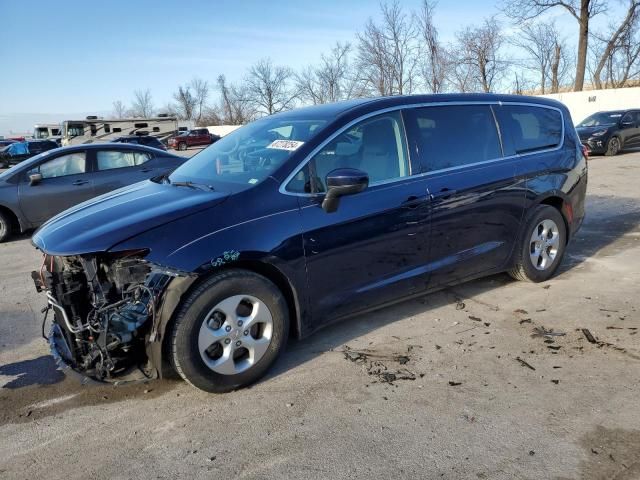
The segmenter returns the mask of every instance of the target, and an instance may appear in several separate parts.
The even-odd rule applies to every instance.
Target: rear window
[[[417,144],[420,158],[424,171],[428,172],[458,167],[494,159],[501,158],[502,154],[494,118],[490,107],[486,105],[452,105],[447,106],[410,109],[406,111],[411,133]]]
[[[512,153],[520,154],[553,148],[560,145],[562,133],[562,117],[559,111],[553,109],[541,107],[518,105],[504,105],[498,109],[500,113],[500,124],[502,129],[509,137],[512,143]]]

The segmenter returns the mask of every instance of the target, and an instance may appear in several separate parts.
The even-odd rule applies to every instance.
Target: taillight
[[[581,146],[582,148],[582,152],[585,159],[589,159],[589,155],[590,151],[589,147],[586,145],[582,144]]]

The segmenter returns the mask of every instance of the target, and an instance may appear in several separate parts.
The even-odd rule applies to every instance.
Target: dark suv
[[[95,379],[114,382],[136,371],[159,378],[173,369],[194,386],[214,393],[232,390],[257,381],[284,349],[289,334],[303,337],[332,322],[397,301],[485,275],[506,271],[517,279],[539,282],[549,279],[559,267],[568,242],[575,236],[583,218],[588,166],[568,111],[560,102],[539,98],[487,94],[473,95],[404,96],[354,100],[299,109],[263,118],[240,128],[199,153],[169,175],[121,189],[64,212],[40,227],[31,240],[44,254],[41,270],[32,273],[38,290],[44,290],[56,317],[48,340],[60,364]]]
[[[129,136],[124,136],[116,138],[111,142],[120,143],[129,143],[142,145],[163,150],[167,150],[167,147],[157,138],[152,136],[146,135],[131,135]]]
[[[590,152],[610,156],[615,155],[625,148],[640,147],[640,109],[633,110],[622,110],[598,112],[588,117],[577,125],[576,129],[582,143],[589,147]]]
[[[0,151],[0,167],[6,168],[19,163],[27,159],[46,151],[58,148],[57,143],[51,140],[30,140],[28,141],[11,143]]]

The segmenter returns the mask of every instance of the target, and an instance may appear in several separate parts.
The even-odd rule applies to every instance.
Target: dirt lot
[[[266,379],[249,389],[224,395],[208,395],[174,380],[127,387],[84,387],[58,373],[40,336],[40,310],[45,300],[34,292],[29,275],[40,259],[25,237],[0,246],[0,478],[212,478],[214,474],[231,478],[336,478],[565,479],[640,479],[640,286],[640,152],[612,158],[597,157],[590,162],[588,220],[568,252],[560,274],[550,282],[535,285],[512,281],[505,275],[494,276],[408,302],[331,327],[306,340],[291,342],[286,353]],[[589,329],[595,343],[590,343],[581,329]],[[544,329],[565,335],[544,337]]]

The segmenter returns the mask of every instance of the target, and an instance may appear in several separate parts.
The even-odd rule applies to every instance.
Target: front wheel
[[[179,310],[171,337],[171,360],[180,376],[195,387],[209,392],[220,393],[234,390],[253,383],[263,376],[284,348],[289,330],[289,319],[287,306],[282,294],[274,284],[264,277],[249,271],[231,270],[212,276],[192,292]]]
[[[546,205],[540,205],[531,214],[521,236],[514,268],[508,273],[517,280],[536,282],[544,282],[553,276],[562,261],[566,245],[567,233],[563,216],[556,208]]]
[[[614,136],[615,137],[611,137],[607,143],[607,147],[605,153],[606,156],[614,156],[618,154],[621,149],[621,143],[619,138]]]
[[[0,212],[0,243],[6,240],[11,236],[12,232],[12,224],[11,220],[7,214]]]

